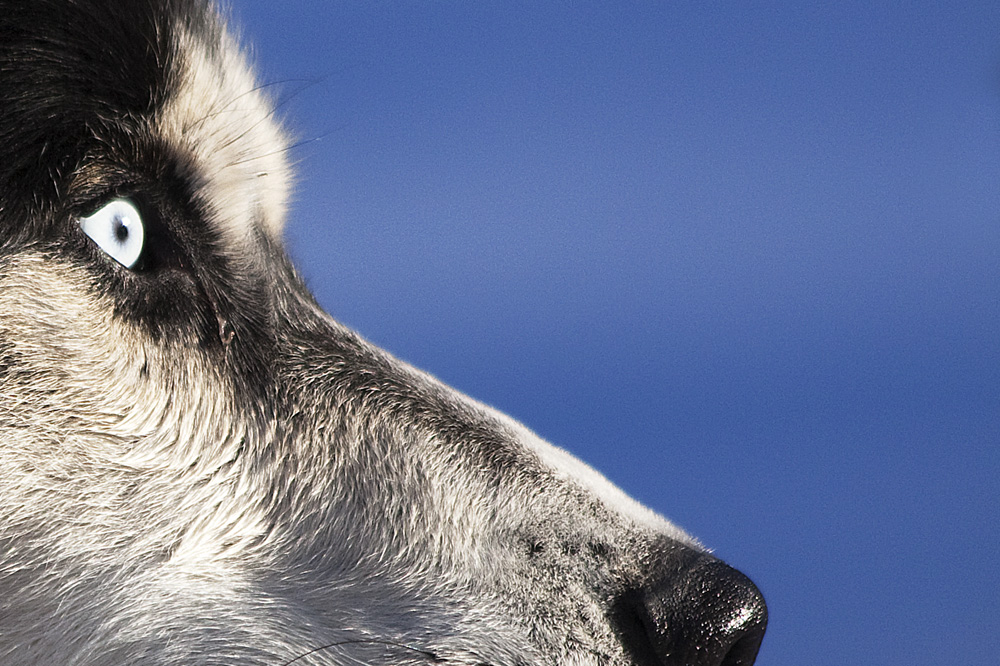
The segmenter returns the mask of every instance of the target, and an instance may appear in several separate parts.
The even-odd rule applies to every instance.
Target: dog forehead
[[[226,31],[213,13],[206,12],[198,22],[182,22],[172,26],[173,57],[171,75],[174,82],[170,93],[154,115],[153,130],[178,158],[183,160],[194,180],[193,189],[219,231],[240,237],[258,229],[277,239],[282,229],[291,177],[287,158],[288,142],[282,129],[274,118],[274,107],[255,77],[235,39]]]
[[[0,182],[11,203],[16,196],[23,202],[57,202],[82,169],[110,157],[119,170],[140,154],[148,158],[152,141],[188,180],[188,191],[223,235],[248,234],[255,228],[276,238],[280,233],[290,181],[286,138],[273,117],[273,106],[256,81],[241,49],[212,6],[191,0],[0,0],[0,119],[0,145],[4,145],[5,159],[0,166]],[[88,171],[88,178],[100,184],[103,179]]]
[[[92,143],[94,131],[102,122],[112,123],[150,113],[165,97],[170,56],[167,33],[159,28],[167,18],[159,5],[138,8],[143,3],[112,3],[100,0],[86,2],[0,0],[0,143],[4,150],[4,159],[0,165],[0,180],[8,208],[19,195],[25,200],[57,200],[66,176],[78,166]]]

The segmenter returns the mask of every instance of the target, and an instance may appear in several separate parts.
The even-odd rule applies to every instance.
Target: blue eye
[[[125,199],[115,199],[107,204],[91,215],[80,219],[79,223],[84,233],[112,258],[127,268],[134,267],[142,253],[144,244],[144,229],[141,215],[131,202]]]

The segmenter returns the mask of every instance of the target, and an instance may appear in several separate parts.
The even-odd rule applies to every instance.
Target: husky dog
[[[194,0],[0,0],[0,534],[0,664],[15,665],[320,665],[570,666],[747,665],[753,663],[767,623],[765,603],[749,579],[714,558],[684,532],[633,502],[593,471],[518,424],[373,347],[323,313],[291,267],[280,242],[289,179],[285,136],[216,9]]]

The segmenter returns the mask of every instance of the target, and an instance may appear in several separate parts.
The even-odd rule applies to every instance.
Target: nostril
[[[646,608],[643,592],[636,590],[629,590],[616,599],[610,610],[610,618],[626,651],[637,666],[657,666],[662,663],[656,647],[658,632]]]
[[[717,560],[707,558],[679,576],[653,582],[643,589],[634,590],[620,597],[612,614],[622,640],[632,659],[641,666],[750,666],[754,662],[766,629],[767,611],[763,598],[756,586],[743,574]]]
[[[759,632],[753,632],[738,639],[731,648],[724,656],[719,666],[749,666],[753,664],[755,660],[761,644],[764,632],[764,627],[761,628]]]

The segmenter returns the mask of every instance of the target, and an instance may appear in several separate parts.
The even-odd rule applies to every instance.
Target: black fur
[[[155,124],[185,84],[178,31],[196,36],[192,49],[231,49],[211,9],[189,0],[0,0],[0,290],[0,393],[0,487],[0,655],[31,664],[216,664],[367,663],[519,666],[563,662],[627,666],[751,664],[767,623],[763,599],[748,580],[708,555],[683,532],[622,498],[602,479],[516,424],[373,347],[323,314],[294,271],[277,238],[280,221],[238,205],[269,186],[283,197],[285,181],[237,168],[243,153],[220,167],[230,179],[215,188],[210,156],[273,126],[263,103],[248,128],[228,108],[182,109],[183,131]],[[132,269],[115,262],[85,235],[78,222],[115,198],[128,198],[140,211],[147,237],[142,256]],[[189,144],[201,119],[224,115],[201,153]],[[202,593],[203,576],[222,598]],[[211,67],[240,61],[206,57]],[[238,215],[220,215],[235,199]],[[94,542],[106,529],[114,543]]]

